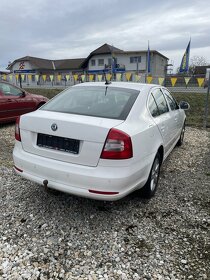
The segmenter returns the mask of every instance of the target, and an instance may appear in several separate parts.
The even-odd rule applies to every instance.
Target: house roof
[[[88,62],[92,56],[96,55],[105,54],[120,53],[124,53],[124,51],[120,49],[110,45],[106,43],[105,44],[101,46],[95,50],[91,52],[87,58],[86,58],[82,64],[82,67],[87,67],[88,63]]]
[[[80,67],[83,62],[84,62],[85,58],[79,58],[77,59],[66,59],[58,60],[54,60],[55,69],[64,70],[68,70],[78,69],[82,68]]]
[[[7,68],[7,69],[11,69],[11,68],[15,63],[23,61],[28,61],[32,64],[38,68],[48,70],[64,70],[69,69],[67,70],[80,69],[80,68],[81,63],[86,59],[84,58],[72,59],[54,60],[45,59],[34,57],[29,56],[25,56],[25,57],[20,58],[11,63]]]
[[[48,59],[38,58],[36,57],[26,56],[15,60],[10,64],[8,64],[10,65],[6,68],[10,70],[13,65],[18,62],[24,61],[28,61],[32,63],[35,66],[42,69],[48,69],[53,70],[53,68],[52,61]]]
[[[98,48],[89,54],[91,55],[102,54],[106,54],[118,52],[119,54],[119,52],[123,53],[124,51],[120,49],[110,45],[106,43],[105,44]]]

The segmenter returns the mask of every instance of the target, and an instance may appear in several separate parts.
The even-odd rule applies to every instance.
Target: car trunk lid
[[[21,139],[23,148],[26,152],[32,153],[36,155],[80,165],[93,166],[97,166],[107,135],[110,129],[117,126],[123,122],[123,120],[119,120],[86,116],[77,115],[45,111],[40,110],[37,112],[33,112],[21,117],[20,126]]]

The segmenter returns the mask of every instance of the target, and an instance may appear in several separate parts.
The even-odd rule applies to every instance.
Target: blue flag
[[[149,43],[148,41],[148,45],[147,58],[147,73],[150,73],[151,69],[150,68],[150,52]]]
[[[190,46],[191,40],[190,40],[187,47],[182,59],[179,71],[181,73],[190,71],[189,70],[189,62],[190,50]]]

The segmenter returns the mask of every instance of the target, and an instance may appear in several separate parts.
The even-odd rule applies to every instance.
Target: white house
[[[152,50],[149,53],[150,58],[148,63],[148,51],[124,51],[108,44],[105,44],[100,47],[92,52],[90,54],[85,60],[82,64],[82,67],[88,71],[88,73],[94,73],[94,74],[106,72],[118,73],[119,72],[123,73],[126,72],[141,73],[154,76],[160,76],[165,77],[168,62],[168,58],[156,51]],[[148,64],[150,64],[150,69],[148,69]]]

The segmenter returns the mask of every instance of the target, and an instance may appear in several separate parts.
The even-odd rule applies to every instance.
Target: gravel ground
[[[45,192],[43,188],[36,184],[27,181],[15,175],[12,169],[12,150],[14,142],[14,125],[8,125],[0,127],[0,271],[0,279],[31,279],[85,279],[89,280],[104,279],[139,279],[143,280],[156,279],[178,279],[210,279],[208,274],[210,256],[208,243],[210,170],[209,133],[205,131],[187,127],[185,142],[181,148],[175,148],[162,167],[159,188],[154,198],[149,201],[141,198],[138,193],[134,193],[122,200],[115,202],[94,201],[57,192]]]

